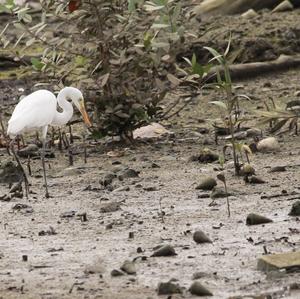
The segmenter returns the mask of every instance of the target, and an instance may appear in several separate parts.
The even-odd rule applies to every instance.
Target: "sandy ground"
[[[108,146],[90,144],[88,148],[88,162],[84,164],[81,141],[75,141],[74,149],[80,153],[74,156],[74,165],[70,168],[66,151],[54,149],[55,157],[47,159],[49,181],[51,198],[45,199],[40,160],[32,160],[31,192],[30,198],[14,198],[10,201],[0,201],[0,298],[6,299],[15,298],[75,298],[135,299],[148,298],[195,298],[187,291],[193,280],[193,275],[198,272],[199,281],[213,293],[213,298],[273,298],[300,298],[299,283],[299,273],[274,272],[266,274],[257,270],[257,261],[265,252],[276,253],[299,250],[300,243],[299,218],[288,216],[292,204],[300,198],[300,139],[291,132],[277,137],[280,143],[280,151],[266,154],[260,153],[251,156],[251,162],[257,174],[267,182],[260,185],[249,185],[234,175],[230,155],[225,165],[225,172],[230,192],[231,218],[227,216],[226,198],[217,199],[212,207],[209,193],[195,189],[202,177],[208,175],[215,177],[220,171],[219,163],[200,164],[189,160],[190,156],[198,154],[205,146],[220,153],[225,141],[215,145],[211,123],[219,117],[218,110],[207,102],[220,98],[218,94],[210,90],[200,96],[176,118],[165,124],[174,134],[163,139],[129,146]],[[251,120],[247,125],[252,127],[257,125],[253,111],[263,107],[263,101],[271,97],[280,105],[296,98],[295,93],[300,90],[299,81],[299,69],[286,72],[235,83],[239,91],[252,97],[255,101],[245,107]],[[27,88],[31,82],[16,81],[12,84],[2,81],[0,103],[7,120],[16,100],[12,101],[12,95],[18,97],[23,91],[17,88]],[[173,279],[184,289],[182,294],[157,296],[158,283]],[[135,261],[136,274],[111,277],[111,270],[120,268],[125,260]],[[258,213],[272,219],[272,224],[246,226],[246,218],[249,213]],[[173,245],[177,255],[166,257],[151,257],[155,247],[162,244]],[[213,240],[211,244],[196,244],[193,240],[193,234],[199,228]],[[139,172],[138,177],[119,179],[128,167]],[[113,172],[116,176],[111,185],[103,188],[103,180]],[[286,172],[269,173],[270,168],[276,166],[286,166]],[[4,149],[0,149],[0,161],[11,159]],[[104,211],[113,202],[121,203],[115,211]],[[0,197],[8,192],[8,185],[1,184]],[[110,157],[111,150],[123,152],[121,157]],[[27,204],[27,208],[15,209],[16,204]],[[298,9],[291,21],[296,23]],[[291,287],[294,283],[298,283],[298,291]],[[203,128],[209,129],[207,134],[201,134]],[[83,131],[79,123],[74,129]],[[269,136],[266,131],[264,126],[264,136]],[[86,213],[86,222],[81,214]],[[26,141],[33,139],[27,136]]]

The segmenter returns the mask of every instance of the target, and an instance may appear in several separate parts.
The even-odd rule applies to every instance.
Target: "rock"
[[[111,272],[111,275],[112,277],[123,276],[124,274],[125,273],[117,269],[113,269]]]
[[[123,263],[123,264],[120,269],[129,275],[133,275],[136,274],[136,268],[134,262],[127,260]]]
[[[158,188],[155,186],[146,186],[142,188],[144,189],[142,190],[149,192],[158,191]]]
[[[0,167],[0,183],[17,183],[23,180],[23,175],[22,171],[18,165],[12,161],[2,161]]]
[[[262,131],[260,129],[256,128],[251,128],[247,130],[246,129],[247,137],[251,138],[255,137],[259,137],[262,136]]]
[[[122,180],[126,178],[134,178],[139,176],[139,172],[131,168],[126,169],[122,170],[118,176],[119,179]]]
[[[247,163],[245,164],[241,167],[240,174],[241,175],[246,176],[250,176],[255,174],[255,170],[253,166]]]
[[[294,9],[294,7],[292,3],[288,0],[286,0],[282,2],[275,7],[272,11],[272,13],[277,12],[281,12],[290,11]]]
[[[111,202],[103,204],[103,205],[100,209],[101,212],[104,213],[114,212],[119,210],[121,205],[121,202],[114,201],[112,202]]]
[[[128,186],[121,186],[113,190],[113,192],[122,192],[126,191],[126,192],[130,191],[130,187]]]
[[[21,157],[25,158],[32,157],[36,157],[40,155],[39,152],[39,147],[35,144],[28,144],[26,147],[18,151],[18,155]]]
[[[204,232],[202,232],[204,231],[199,230],[195,231],[193,235],[193,239],[196,243],[200,244],[201,243],[212,243],[212,242],[209,237],[208,238]]]
[[[189,290],[191,294],[199,296],[212,296],[213,294],[205,287],[198,281],[194,281],[190,287]]]
[[[262,184],[266,183],[262,178],[255,176],[250,176],[252,177],[248,178],[247,182],[251,184]]]
[[[272,167],[269,171],[270,173],[277,172],[285,172],[286,171],[286,167],[284,166],[274,166],[276,167]]]
[[[133,138],[136,139],[153,139],[160,138],[167,135],[172,135],[173,133],[168,130],[161,125],[157,123],[151,123],[151,124],[134,130],[133,133]]]
[[[246,219],[246,224],[249,225],[255,225],[267,223],[273,222],[274,221],[268,218],[257,214],[252,213],[248,215]]]
[[[300,90],[296,90],[298,91],[295,91],[294,95],[295,97],[299,97],[300,95]]]
[[[151,256],[154,257],[169,256],[172,256],[177,255],[174,248],[172,247],[174,246],[168,245],[164,245],[160,247],[156,250],[154,252]]]
[[[226,197],[231,195],[231,193],[225,193],[227,192],[223,189],[225,188],[214,187],[210,195],[210,197],[211,199],[222,198]]]
[[[32,206],[26,204],[19,203],[15,204],[12,208],[12,210],[21,212],[21,213],[25,214],[29,214],[33,213],[34,210],[33,210]]]
[[[260,152],[271,152],[278,151],[280,147],[280,146],[276,138],[274,137],[270,137],[263,139],[258,142],[257,145],[257,150]]]
[[[300,201],[295,201],[297,202],[293,203],[291,210],[289,214],[291,216],[300,216]]]
[[[255,10],[251,9],[248,10],[241,15],[242,17],[246,19],[250,19],[258,16],[258,15]]]
[[[196,189],[207,190],[212,190],[217,184],[216,180],[214,178],[210,177],[205,177],[201,179],[200,183],[196,188]]]
[[[163,282],[159,283],[157,290],[158,295],[162,295],[175,294],[180,294],[182,293],[182,289],[179,285],[174,283],[170,281],[168,282]]]
[[[276,270],[289,269],[300,267],[300,250],[295,252],[281,253],[279,254],[265,255],[259,258],[258,260],[257,269],[261,271],[267,272]]]
[[[101,258],[99,258],[96,260],[91,264],[86,266],[84,272],[88,274],[100,273],[104,273],[106,269],[105,270],[105,265],[103,259]]]
[[[107,172],[109,173],[106,173],[102,179],[101,181],[100,179],[100,184],[104,186],[105,187],[111,184],[113,180],[114,179],[118,176],[116,174],[112,172]]]
[[[204,149],[200,151],[200,153],[198,157],[198,161],[201,163],[210,163],[218,160],[219,159],[219,155],[213,152],[209,149],[208,148],[204,148]]]

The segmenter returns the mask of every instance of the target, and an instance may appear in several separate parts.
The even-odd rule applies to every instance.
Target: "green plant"
[[[225,54],[221,54],[214,49],[210,47],[204,47],[214,56],[210,61],[210,63],[217,61],[218,65],[214,70],[216,75],[217,82],[212,85],[218,89],[218,90],[222,90],[225,94],[224,99],[216,101],[211,101],[211,104],[218,106],[222,112],[222,117],[225,127],[229,129],[231,146],[232,147],[235,170],[236,175],[239,175],[240,169],[240,164],[238,158],[238,152],[241,152],[243,145],[237,142],[235,137],[235,133],[237,126],[243,121],[239,114],[239,99],[244,98],[250,100],[246,95],[234,94],[232,82],[228,63],[226,57],[229,51],[230,47],[230,41],[224,53]]]
[[[93,136],[118,135],[124,138],[132,139],[132,131],[136,128],[151,121],[171,115],[175,112],[167,109],[168,113],[163,112],[160,103],[168,92],[177,87],[180,83],[172,73],[176,72],[175,61],[178,47],[180,47],[184,30],[180,20],[181,12],[180,2],[172,0],[155,0],[151,1],[137,0],[116,0],[112,1],[102,0],[72,0],[68,2],[62,2],[58,0],[42,0],[41,5],[41,12],[33,13],[30,7],[26,4],[21,7],[17,6],[13,0],[7,0],[5,4],[0,6],[0,10],[10,14],[12,18],[2,31],[0,35],[3,48],[28,64],[28,60],[24,60],[26,51],[31,53],[30,64],[34,71],[42,74],[42,78],[58,88],[62,85],[74,85],[87,91],[90,97],[89,106],[93,109],[95,127]],[[9,31],[13,28],[17,33],[17,37],[12,36]]]

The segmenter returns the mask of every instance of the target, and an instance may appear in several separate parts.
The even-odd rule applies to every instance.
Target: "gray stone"
[[[130,275],[132,275],[136,274],[136,268],[134,262],[127,260],[126,260],[121,267],[121,270]]]
[[[152,257],[171,256],[172,256],[176,255],[175,248],[174,250],[173,246],[169,245],[164,245],[160,247],[156,250],[155,251],[152,255]]]
[[[276,12],[281,12],[290,11],[294,9],[294,7],[292,3],[288,0],[286,0],[282,2],[275,7],[272,11],[273,13]]]
[[[246,220],[246,224],[249,225],[255,225],[269,223],[274,221],[270,219],[261,215],[256,214],[252,213],[251,213],[247,216]]]
[[[180,294],[182,293],[182,289],[179,285],[174,283],[170,281],[168,282],[163,282],[159,283],[157,291],[158,295],[178,294]]]
[[[190,287],[189,290],[191,294],[198,296],[212,296],[213,294],[205,287],[198,281],[194,281]]]
[[[202,178],[199,184],[196,188],[196,189],[205,190],[212,190],[217,184],[216,180],[214,178],[210,177],[205,177],[203,178]]]
[[[196,231],[195,231],[193,235],[193,239],[196,243],[200,244],[201,243],[212,243],[211,239],[208,237],[206,235],[203,231],[199,230],[198,230]]]
[[[300,216],[300,201],[295,201],[297,202],[293,203],[291,210],[289,214],[291,216]]]
[[[261,256],[258,260],[257,269],[266,272],[277,270],[288,269],[299,267],[300,267],[300,251],[296,251],[298,252],[292,252],[276,254]]]

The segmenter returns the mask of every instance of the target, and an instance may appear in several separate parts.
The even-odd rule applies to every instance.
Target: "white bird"
[[[46,197],[49,197],[44,159],[45,153],[45,147],[47,131],[49,125],[60,126],[66,124],[71,118],[73,114],[73,107],[69,100],[75,105],[82,115],[84,121],[88,126],[92,126],[85,108],[84,100],[81,91],[73,87],[64,87],[59,93],[57,97],[51,92],[47,90],[38,90],[23,98],[16,106],[8,123],[7,135],[8,135],[12,138],[11,147],[13,153],[24,174],[26,188],[26,192],[28,192],[28,182],[23,168],[16,154],[15,155],[13,144],[16,137],[24,132],[38,129],[42,129],[42,135],[43,149],[41,154],[46,192]],[[57,111],[57,104],[62,109],[62,113]]]

